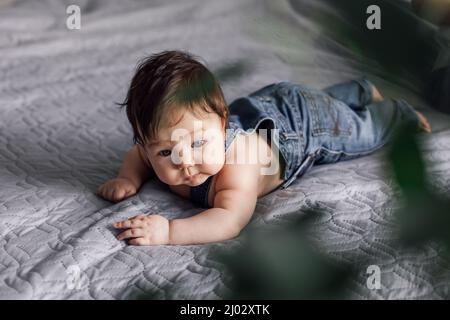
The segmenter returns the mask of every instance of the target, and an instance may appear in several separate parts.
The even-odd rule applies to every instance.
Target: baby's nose
[[[180,166],[182,169],[187,168],[193,166],[194,162],[191,155],[190,154],[186,154],[182,156],[180,160],[181,160]]]
[[[194,163],[192,157],[183,157],[181,163],[180,162],[179,168],[183,173],[186,176],[190,176],[194,174],[195,174],[195,170]]]
[[[179,169],[183,169],[193,165],[194,163],[193,156],[191,150],[190,150],[186,148],[179,148],[181,149],[176,149],[174,154],[172,156],[176,157],[173,159],[175,164],[177,165]]]

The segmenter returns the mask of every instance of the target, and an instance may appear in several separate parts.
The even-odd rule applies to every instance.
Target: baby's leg
[[[411,125],[419,129],[419,119],[417,113],[406,101],[402,100],[387,99],[379,103],[366,105],[356,112],[353,111],[341,101],[332,98],[327,104],[318,105],[317,103],[311,106],[308,113],[312,116],[311,131],[309,135],[308,154],[314,154],[316,159],[315,163],[319,164],[324,163],[332,163],[341,160],[346,160],[355,158],[372,153],[389,142],[393,134],[398,127],[402,125]],[[322,102],[327,102],[327,99],[323,99]]]
[[[355,110],[362,109],[364,106],[373,102],[381,102],[384,100],[378,89],[376,87],[372,82],[364,78],[365,79],[357,79],[346,82],[340,83],[324,89],[330,96],[343,102]]]

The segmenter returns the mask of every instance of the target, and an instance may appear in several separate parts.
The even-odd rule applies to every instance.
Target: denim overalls
[[[285,166],[282,176],[284,182],[275,190],[287,188],[296,179],[302,175],[314,164],[332,163],[341,160],[347,160],[371,153],[385,145],[398,125],[404,123],[410,123],[419,128],[419,119],[413,108],[404,100],[387,99],[381,103],[372,104],[372,83],[366,79],[358,79],[335,85],[324,90],[318,90],[286,81],[269,85],[245,97],[238,98],[229,105],[230,114],[228,128],[226,132],[225,147],[226,151],[238,133],[248,134],[259,128],[278,129],[278,139],[272,139],[281,156]],[[212,178],[211,176],[201,185],[191,188],[191,199],[196,205],[208,208],[207,194]]]

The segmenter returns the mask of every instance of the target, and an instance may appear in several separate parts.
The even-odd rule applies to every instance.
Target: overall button
[[[297,132],[286,132],[282,131],[281,133],[280,131],[280,135],[284,140],[295,139],[299,139],[299,136]]]
[[[272,98],[268,96],[258,96],[257,98],[261,101],[268,102],[272,101]]]

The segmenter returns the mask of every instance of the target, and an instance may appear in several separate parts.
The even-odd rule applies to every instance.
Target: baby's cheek
[[[159,177],[161,181],[165,183],[170,185],[174,185],[178,183],[179,175],[179,173],[172,170],[170,172],[166,172],[162,173]]]
[[[203,165],[214,166],[222,165],[224,161],[224,147],[216,146],[218,145],[215,145],[204,148],[202,163]]]
[[[204,152],[205,155],[203,160],[204,160],[201,166],[201,171],[209,174],[214,175],[219,172],[222,168],[224,164],[224,151],[216,148],[215,150],[209,150]]]
[[[156,174],[161,181],[167,184],[176,184],[179,172],[169,166],[155,166],[154,169]]]

